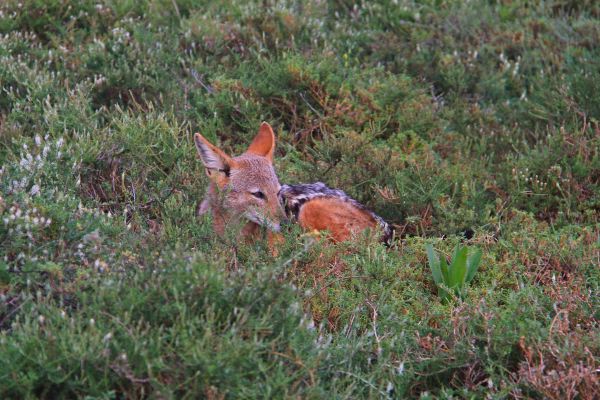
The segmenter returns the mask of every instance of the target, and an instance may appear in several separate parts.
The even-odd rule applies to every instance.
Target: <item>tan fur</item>
[[[224,235],[226,228],[230,226],[241,226],[240,235],[246,239],[254,239],[259,237],[261,224],[272,231],[279,231],[281,219],[285,217],[278,199],[278,193],[280,186],[272,164],[275,145],[275,138],[272,129],[268,123],[263,122],[258,133],[245,153],[237,157],[231,157],[209,142],[197,132],[194,137],[198,152],[211,182],[206,195],[199,208],[200,214],[210,211],[213,217],[213,228],[218,235]],[[275,236],[269,232],[268,237]]]
[[[367,212],[356,207],[349,203],[339,199],[326,197],[324,198],[317,198],[305,203],[298,214],[298,222],[302,228],[310,231],[315,230],[323,231],[328,230],[333,241],[344,241],[368,228],[374,233],[378,227],[378,222]]]

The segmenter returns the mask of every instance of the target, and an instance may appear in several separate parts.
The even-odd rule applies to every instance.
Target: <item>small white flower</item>
[[[399,375],[403,375],[404,371],[404,362],[401,362],[397,369],[397,374]]]
[[[104,336],[102,341],[104,342],[102,343],[107,343],[111,339],[113,335],[112,336],[112,332],[107,333],[105,336]]]
[[[520,98],[520,100],[525,100],[527,99],[526,92],[525,90],[524,90],[521,95]]]
[[[386,393],[391,394],[393,392],[394,388],[393,384],[389,381],[388,381],[386,389]]]
[[[35,137],[35,142],[38,147],[41,146],[42,140],[41,136],[37,135]]]
[[[30,195],[33,196],[38,195],[40,191],[40,189],[39,185],[35,184],[31,189],[30,191]]]
[[[90,326],[93,326],[91,327],[95,326],[95,321],[92,317],[89,321]]]

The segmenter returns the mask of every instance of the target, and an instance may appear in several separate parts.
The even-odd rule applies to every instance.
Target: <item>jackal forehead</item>
[[[248,190],[257,189],[273,191],[278,192],[280,185],[274,169],[270,162],[263,157],[251,155],[244,155],[235,158],[236,163],[236,167],[230,171],[230,178],[233,185],[239,189],[244,189]]]

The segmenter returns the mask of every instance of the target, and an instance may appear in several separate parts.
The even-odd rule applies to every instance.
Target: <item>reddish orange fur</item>
[[[331,237],[334,241],[344,241],[368,228],[374,232],[378,226],[377,222],[369,213],[354,206],[342,200],[334,198],[317,198],[305,203],[300,210],[298,217],[298,222],[300,226],[307,230],[329,230]]]

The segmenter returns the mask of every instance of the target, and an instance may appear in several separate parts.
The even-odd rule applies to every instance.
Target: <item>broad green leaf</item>
[[[440,262],[431,244],[426,244],[426,248],[429,264],[433,277],[435,283],[439,286],[442,282],[442,276],[440,268]]]
[[[449,275],[447,263],[444,255],[442,254],[440,257],[440,267],[442,274],[443,279],[443,283],[447,286],[449,286]]]
[[[464,283],[465,278],[467,270],[466,262],[467,260],[467,247],[463,247],[455,252],[455,256],[450,267],[449,276],[449,287],[454,288],[461,287]]]
[[[456,246],[455,247],[452,254],[451,263],[450,265],[454,264],[455,261],[458,255],[458,251],[461,249],[460,244]]]
[[[475,251],[468,257],[467,262],[467,274],[465,282],[468,283],[473,279],[481,260],[482,253],[481,249],[475,249]]]

